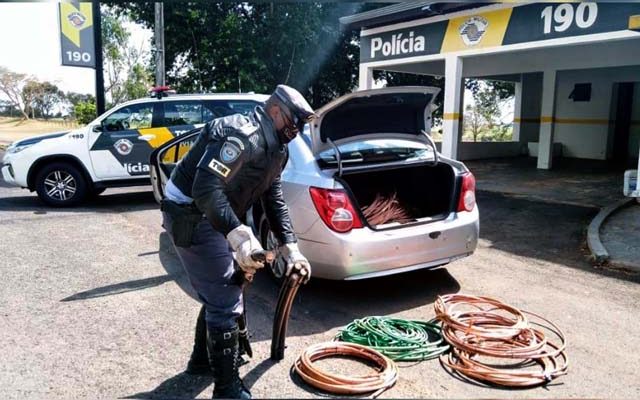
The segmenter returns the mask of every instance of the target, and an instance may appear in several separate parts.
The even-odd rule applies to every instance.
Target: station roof
[[[419,1],[412,1],[408,2],[403,2],[356,14],[342,17],[339,19],[341,24],[351,28],[370,28],[434,16],[452,13],[458,11],[475,8],[482,7],[492,3],[488,2],[482,3],[456,2],[457,3],[445,2]]]

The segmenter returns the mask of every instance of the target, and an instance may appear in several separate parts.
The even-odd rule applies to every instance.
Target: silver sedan
[[[426,87],[397,87],[355,92],[336,99],[317,111],[318,118],[289,144],[289,161],[282,175],[284,194],[301,250],[312,264],[314,277],[341,280],[364,279],[426,268],[434,268],[473,254],[476,247],[479,231],[479,214],[475,199],[475,179],[463,163],[440,156],[428,133],[431,126],[431,105],[439,89]],[[152,155],[152,178],[156,197],[161,198],[164,185],[180,151],[171,151],[192,141],[197,133],[191,133],[167,143]],[[256,233],[266,248],[275,249],[277,245],[259,205],[255,205],[250,216]],[[269,267],[277,278],[283,275],[283,263],[279,260]],[[167,159],[168,154],[176,155],[174,159]]]

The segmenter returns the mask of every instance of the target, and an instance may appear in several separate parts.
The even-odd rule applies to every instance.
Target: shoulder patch
[[[231,163],[238,159],[242,151],[242,149],[236,144],[230,140],[223,143],[221,148],[219,156],[221,161],[225,163]]]

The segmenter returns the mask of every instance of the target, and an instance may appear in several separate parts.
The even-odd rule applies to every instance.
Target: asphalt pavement
[[[53,209],[43,206],[34,194],[0,183],[0,336],[0,397],[8,399],[129,398],[210,398],[212,386],[211,378],[187,376],[183,371],[191,349],[193,329],[200,305],[185,293],[189,287],[173,249],[160,224],[160,213],[149,188],[111,189],[85,206],[73,209]],[[240,370],[256,398],[307,398],[320,396],[289,372],[294,359],[306,346],[333,338],[340,327],[365,315],[388,315],[416,319],[432,319],[434,301],[439,294],[464,293],[497,297],[517,307],[539,313],[559,325],[568,336],[569,373],[545,387],[514,391],[474,385],[449,376],[436,360],[419,363],[401,363],[399,382],[381,398],[640,398],[640,355],[635,349],[640,337],[637,327],[640,292],[639,275],[591,267],[586,258],[583,232],[598,208],[552,203],[496,193],[480,192],[481,238],[476,254],[442,268],[356,282],[312,281],[300,290],[291,314],[285,359],[278,364],[269,360],[272,319],[279,286],[263,271],[248,290],[249,325],[253,336],[254,358]],[[323,365],[345,374],[359,366],[344,360]]]

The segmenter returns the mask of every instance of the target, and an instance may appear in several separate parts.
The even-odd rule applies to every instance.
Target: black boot
[[[251,399],[251,393],[244,386],[242,381],[239,376],[238,365],[238,355],[239,351],[238,340],[238,327],[227,331],[208,332],[207,342],[209,353],[209,361],[213,371],[215,387],[214,387],[213,398],[246,399]]]
[[[205,307],[202,306],[197,319],[195,330],[193,350],[185,372],[192,375],[211,375],[212,373],[209,363],[207,347],[207,333],[205,317]]]

